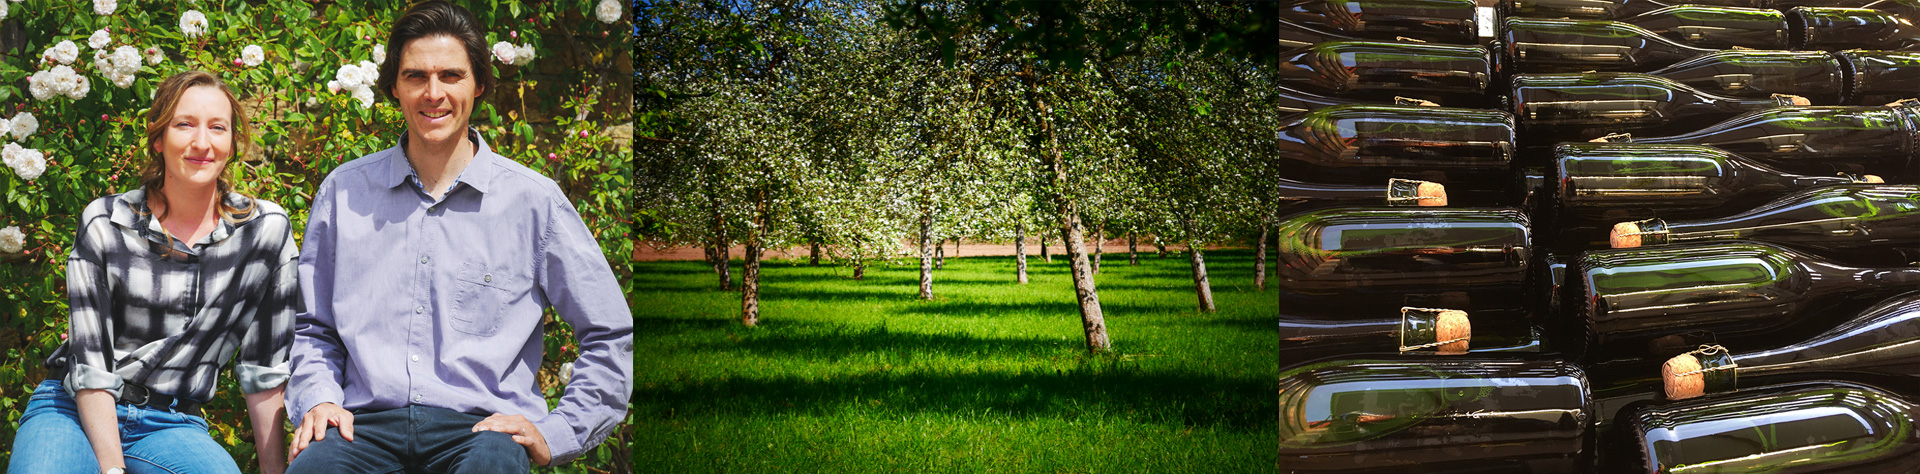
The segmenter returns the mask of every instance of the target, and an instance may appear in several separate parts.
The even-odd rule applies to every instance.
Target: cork
[[[1461,354],[1466,353],[1469,347],[1471,331],[1471,325],[1467,313],[1460,310],[1447,310],[1439,313],[1436,317],[1435,331],[1438,341],[1461,340],[1436,347],[1438,354]]]
[[[1442,207],[1448,204],[1447,196],[1444,185],[1432,182],[1420,181],[1416,189],[1417,196],[1421,199],[1417,200],[1418,206],[1425,207]]]
[[[1641,230],[1639,226],[1633,222],[1621,222],[1612,227],[1609,237],[1610,248],[1634,248],[1642,245]]]
[[[1811,102],[1807,99],[1801,96],[1786,94],[1775,94],[1776,98],[1786,99],[1789,105],[1794,106],[1806,106],[1811,105]]]
[[[1866,183],[1879,184],[1885,182],[1882,178],[1876,175],[1868,174],[1861,177],[1861,182]]]
[[[1662,377],[1665,388],[1665,394],[1669,400],[1678,400],[1696,397],[1703,395],[1705,387],[1704,374],[1699,372],[1701,368],[1700,362],[1694,354],[1688,353],[1673,357],[1662,365]]]

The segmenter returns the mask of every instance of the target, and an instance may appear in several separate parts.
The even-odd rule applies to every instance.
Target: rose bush
[[[408,4],[404,2],[349,0],[152,1],[86,0],[0,0],[0,142],[0,266],[0,445],[0,464],[4,464],[28,394],[47,375],[40,362],[65,338],[68,312],[64,268],[79,214],[93,198],[138,187],[145,127],[141,119],[158,84],[169,75],[195,68],[217,73],[239,92],[257,130],[247,154],[235,158],[230,170],[239,191],[284,205],[301,228],[313,189],[330,171],[346,161],[393,145],[405,126],[394,104],[372,89],[388,28]],[[629,5],[614,0],[490,1],[462,2],[478,16],[489,41],[507,44],[512,56],[488,58],[501,82],[476,107],[473,123],[496,151],[557,180],[585,218],[626,287],[630,285],[629,195],[632,76]],[[207,411],[212,433],[249,473],[257,469],[239,389],[230,377],[222,376],[223,386]],[[566,324],[551,320],[540,382],[552,401],[564,390],[564,364],[577,356]],[[630,472],[625,434],[619,434],[578,462],[542,472]]]

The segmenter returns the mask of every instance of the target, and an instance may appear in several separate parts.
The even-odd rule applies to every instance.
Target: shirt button
[[[490,274],[488,274],[483,277],[483,281],[486,282],[491,282],[491,278],[492,279]]]
[[[424,306],[416,306],[416,311],[415,309],[416,314],[420,314],[424,313]]]
[[[415,403],[420,402],[423,400],[423,396],[418,394],[415,394],[412,399]]]
[[[416,362],[420,360],[419,356],[417,354],[411,356],[411,360]]]
[[[430,261],[430,257],[426,256],[422,256],[420,260],[420,263],[425,264],[429,262]]]

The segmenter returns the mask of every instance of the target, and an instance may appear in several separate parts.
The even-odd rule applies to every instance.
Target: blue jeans
[[[406,407],[380,411],[356,410],[353,421],[355,441],[349,442],[340,437],[338,427],[329,427],[323,440],[311,444],[289,465],[288,474],[386,474],[395,472],[449,474],[525,474],[530,472],[530,461],[524,447],[513,441],[511,435],[492,431],[471,432],[472,427],[486,417],[436,407],[411,405]]]
[[[120,440],[128,472],[132,474],[172,474],[205,473],[238,474],[239,470],[231,455],[210,437],[207,423],[202,417],[116,403]],[[8,474],[98,474],[100,469],[92,448],[80,424],[76,403],[59,380],[48,380],[36,387],[24,411],[12,447],[12,457],[7,470]]]

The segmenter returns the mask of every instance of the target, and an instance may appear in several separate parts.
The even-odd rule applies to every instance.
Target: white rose
[[[514,46],[507,42],[496,42],[491,48],[494,55],[501,63],[510,65],[516,62],[518,50]]]
[[[112,39],[108,29],[101,29],[96,31],[89,37],[88,42],[90,46],[95,49],[103,49],[112,44]]]
[[[342,65],[336,73],[336,81],[343,87],[349,87],[357,83],[359,73],[358,71],[359,67],[352,64]]]
[[[37,119],[32,113],[22,111],[9,120],[10,126],[9,130],[15,139],[24,139],[36,133],[39,126]]]
[[[597,19],[604,23],[613,23],[621,19],[622,5],[617,0],[602,0],[597,6],[595,11]]]
[[[104,16],[113,14],[117,8],[117,0],[93,0],[94,12],[99,15]]]
[[[371,108],[375,101],[375,95],[370,87],[363,85],[355,88],[352,92],[352,97],[360,101],[363,108]]]
[[[113,69],[109,52],[102,50],[96,50],[93,61],[94,69],[104,75],[113,73]]]
[[[197,10],[189,10],[182,15],[178,25],[185,37],[192,38],[204,35],[208,28],[208,20],[204,13]]]
[[[330,93],[338,93],[340,89],[340,84],[338,80],[331,80],[326,83],[326,86]]]
[[[117,87],[125,89],[131,87],[137,78],[134,73],[121,71],[115,71],[107,76],[111,83]]]
[[[377,83],[380,67],[381,66],[370,61],[359,61],[360,79],[360,84],[371,86]]]
[[[372,52],[373,62],[377,64],[384,64],[387,54],[384,43],[376,45]]]
[[[46,168],[46,162],[41,151],[31,149],[23,149],[16,157],[16,162],[9,165],[22,179],[30,181],[42,175]]]
[[[37,101],[43,101],[51,99],[55,94],[51,86],[52,82],[47,71],[39,71],[29,77],[29,92]]]
[[[8,3],[0,0],[0,19],[5,19],[8,14]],[[14,0],[19,1],[21,0]]]
[[[263,49],[257,45],[250,45],[243,48],[240,57],[241,62],[249,67],[256,67],[263,63],[265,58]]]
[[[60,64],[70,64],[79,58],[80,51],[77,45],[69,40],[64,40],[49,49],[42,55],[48,59],[54,61]]]
[[[515,54],[517,61],[513,64],[522,66],[529,64],[535,57],[535,51],[531,44],[523,44],[515,48]]]
[[[142,59],[139,51],[131,46],[124,45],[115,49],[111,56],[114,68],[118,71],[127,74],[132,74],[138,71],[141,66]]]
[[[0,252],[9,253],[20,253],[24,248],[24,243],[25,235],[18,226],[9,226],[4,228],[0,228]]]
[[[76,100],[84,99],[90,91],[90,80],[83,76],[69,72],[67,79],[71,82],[72,86],[66,91],[66,95],[70,98]]]
[[[156,46],[148,48],[145,53],[147,65],[157,65],[164,61],[166,57],[163,51]]]

